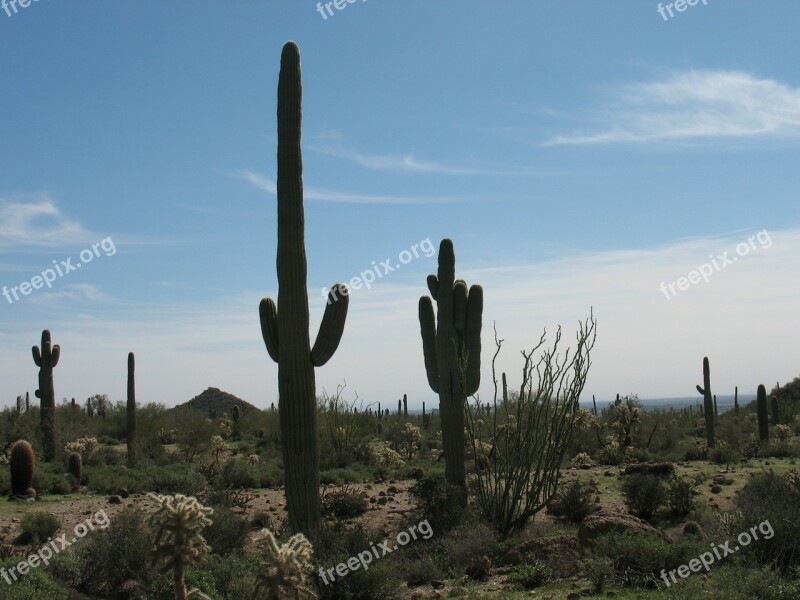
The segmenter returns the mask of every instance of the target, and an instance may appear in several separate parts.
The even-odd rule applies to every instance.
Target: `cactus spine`
[[[28,489],[31,489],[35,468],[35,456],[31,446],[26,440],[18,440],[12,448],[9,462],[11,478],[12,495],[17,496],[25,496]]]
[[[704,398],[704,413],[706,436],[706,443],[708,448],[713,448],[715,445],[715,408],[710,386],[710,370],[708,357],[704,357],[703,362],[703,376],[704,384],[702,388],[700,385],[695,386],[697,390]]]
[[[54,460],[56,447],[55,440],[55,397],[53,379],[53,369],[57,366],[60,356],[60,345],[51,346],[51,335],[49,330],[43,330],[41,340],[41,349],[37,346],[32,347],[33,360],[39,368],[39,388],[35,393],[36,397],[40,398],[41,406],[40,424],[43,438],[43,457],[46,462]]]
[[[128,353],[127,376],[127,404],[126,409],[127,415],[127,466],[131,468],[135,467],[137,462],[136,441],[136,411],[135,388],[135,358],[134,353]]]
[[[429,275],[427,281],[432,298],[437,304],[439,318],[435,318],[431,297],[423,296],[419,302],[419,313],[425,365],[429,384],[432,390],[439,394],[443,441],[446,460],[446,480],[453,484],[466,487],[464,427],[465,399],[477,391],[480,381],[480,364],[483,293],[481,286],[475,284],[468,290],[465,281],[455,279],[455,256],[452,240],[445,238],[440,244],[438,260],[438,276]]]
[[[263,298],[259,308],[262,333],[269,356],[278,363],[280,430],[286,477],[286,496],[290,527],[297,532],[309,533],[319,527],[319,454],[317,434],[317,414],[314,368],[322,366],[334,355],[342,336],[349,302],[348,290],[344,285],[336,284],[331,288],[321,326],[314,346],[310,348],[307,282],[307,267],[304,238],[301,138],[301,73],[299,47],[293,42],[287,42],[283,47],[278,88],[278,175],[277,180],[278,228],[277,270],[279,287],[277,307],[271,299]]]
[[[759,433],[759,437],[760,441],[764,442],[768,441],[769,437],[768,408],[766,390],[763,384],[758,386],[757,393],[757,410]]]

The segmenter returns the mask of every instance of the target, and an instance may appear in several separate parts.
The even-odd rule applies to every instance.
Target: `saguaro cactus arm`
[[[259,310],[262,334],[268,353],[275,362],[279,362],[278,329],[277,310],[273,301],[268,298],[263,298],[260,304]]]
[[[32,347],[33,358],[37,367],[52,368],[57,366],[60,356],[60,345],[51,346],[51,335],[49,330],[42,330],[41,349],[37,346]]]
[[[433,392],[439,393],[439,371],[436,342],[436,330],[434,310],[431,299],[426,296],[420,298],[419,305],[419,316],[423,345],[424,361],[428,382]]]
[[[328,362],[335,352],[341,340],[344,329],[349,303],[349,292],[344,284],[335,284],[329,291],[327,304],[316,340],[311,352],[312,363],[317,367],[321,367]]]
[[[467,353],[468,365],[466,375],[465,390],[466,396],[471,396],[477,392],[480,384],[480,371],[481,337],[483,305],[483,288],[479,285],[472,285],[469,291],[464,336],[464,348]]]

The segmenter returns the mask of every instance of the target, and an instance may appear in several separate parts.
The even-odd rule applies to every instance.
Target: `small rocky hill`
[[[215,418],[224,415],[230,415],[233,406],[238,405],[243,413],[259,410],[257,407],[233,395],[216,388],[208,388],[200,394],[187,402],[176,406],[176,410],[188,408],[204,412],[210,417]]]

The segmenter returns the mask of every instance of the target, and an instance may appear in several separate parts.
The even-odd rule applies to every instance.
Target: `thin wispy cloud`
[[[367,155],[338,146],[324,145],[320,146],[307,146],[308,149],[322,154],[350,161],[370,170],[422,174],[429,174],[455,176],[516,176],[533,175],[546,173],[538,169],[517,166],[501,167],[479,163],[457,166],[420,159],[411,154],[399,155]]]
[[[376,195],[361,194],[328,190],[304,185],[304,200],[348,203],[371,204],[425,204],[448,203],[469,201],[469,198],[448,196],[410,196]],[[247,170],[238,170],[233,175],[272,195],[277,195],[277,185],[275,181],[261,174]]]
[[[800,89],[775,80],[759,78],[746,72],[731,71],[692,70],[672,73],[662,81],[626,85],[612,91],[606,104],[592,109],[601,124],[592,124],[586,130],[556,135],[545,142],[544,145],[576,145],[659,142],[707,142],[724,139],[791,138],[800,137]]]
[[[55,247],[77,242],[84,242],[93,236],[79,222],[65,216],[48,194],[40,194],[27,201],[16,199],[0,198],[0,251],[15,248],[36,246]]]

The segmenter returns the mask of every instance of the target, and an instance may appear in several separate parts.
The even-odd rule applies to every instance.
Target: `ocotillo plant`
[[[262,334],[270,357],[278,363],[279,415],[285,472],[285,487],[290,526],[294,531],[308,534],[319,527],[319,455],[317,429],[317,409],[314,368],[324,365],[334,354],[342,337],[349,301],[348,290],[344,285],[336,284],[331,288],[323,318],[314,347],[310,348],[306,258],[305,249],[301,143],[301,73],[299,47],[293,42],[287,42],[283,48],[278,88],[278,172],[277,183],[278,229],[277,270],[279,288],[277,308],[272,300],[264,298],[259,307]]]
[[[734,404],[734,413],[737,418],[739,415],[738,393],[738,386],[735,387]]]
[[[55,458],[55,397],[53,379],[53,369],[57,366],[60,356],[60,345],[51,346],[51,333],[47,330],[43,330],[41,341],[41,349],[37,346],[32,347],[33,360],[39,368],[39,387],[34,394],[41,400],[41,411],[40,420],[43,439],[43,457],[46,462],[51,461]]]
[[[135,357],[133,352],[128,354],[127,395],[127,404],[126,408],[127,416],[127,466],[131,468],[135,467],[137,462],[136,439],[136,411],[135,388]]]
[[[35,456],[31,446],[26,440],[18,440],[12,448],[9,463],[11,478],[12,495],[17,496],[26,496],[27,490],[32,488],[32,484],[35,468]]]
[[[710,370],[708,357],[704,357],[703,362],[703,375],[704,383],[702,388],[699,384],[696,387],[697,391],[704,397],[704,412],[707,447],[712,449],[715,445],[715,415],[714,404],[710,386]]]
[[[757,410],[759,433],[759,437],[760,441],[765,442],[769,440],[769,433],[768,410],[766,390],[763,384],[758,386],[757,393]]]
[[[419,313],[425,365],[429,385],[433,391],[439,394],[443,443],[446,460],[445,475],[448,482],[466,488],[464,418],[465,400],[477,391],[480,383],[480,364],[483,293],[481,286],[475,284],[468,289],[464,280],[455,280],[455,256],[452,240],[445,238],[440,244],[438,260],[438,275],[428,275],[427,283],[432,297],[422,296],[419,302]],[[435,318],[431,297],[437,302],[438,314]]]
[[[68,458],[67,470],[75,479],[75,486],[79,488],[82,478],[82,459],[80,453],[76,452],[71,452]]]
[[[775,426],[780,424],[780,410],[779,401],[777,396],[773,395],[770,399],[771,407],[771,411],[772,425]]]

